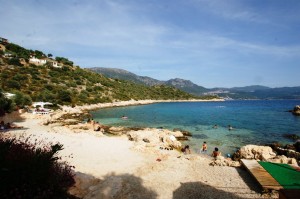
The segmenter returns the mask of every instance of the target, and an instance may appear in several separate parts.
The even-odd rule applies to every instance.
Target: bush
[[[74,175],[72,172],[72,166],[70,166],[65,162],[57,162],[60,158],[56,156],[58,152],[63,149],[62,144],[46,145],[42,148],[38,148],[34,145],[42,143],[29,143],[27,138],[24,142],[14,139],[8,139],[0,138],[0,194],[1,198],[71,198],[67,192],[68,188],[72,186],[75,182],[74,179]]]
[[[30,96],[22,93],[18,91],[17,92],[16,90],[15,95],[13,98],[15,103],[18,107],[22,108],[27,105],[31,105],[32,104],[32,100]]]
[[[13,65],[20,66],[24,66],[20,63],[19,58],[11,58],[10,60],[9,58],[8,64]]]
[[[4,94],[0,91],[0,117],[5,115],[5,113],[9,113],[12,112],[15,107],[15,105],[11,99],[6,98]],[[1,166],[1,161],[0,164]]]

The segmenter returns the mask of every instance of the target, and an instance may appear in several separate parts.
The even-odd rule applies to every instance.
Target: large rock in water
[[[274,153],[271,147],[267,146],[248,145],[247,145],[242,147],[241,148],[239,151],[240,159],[253,159],[266,161],[266,160],[274,158],[276,155],[276,153]]]
[[[296,105],[292,111],[293,114],[299,116],[300,116],[300,105]]]

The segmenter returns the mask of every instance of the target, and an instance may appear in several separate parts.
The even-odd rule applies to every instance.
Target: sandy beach
[[[45,125],[42,124],[51,116],[46,115],[42,116],[34,116],[27,113],[22,115],[24,120],[14,123],[25,128],[19,129],[13,129],[3,134],[8,137],[26,137],[31,136],[31,140],[42,140],[45,142],[59,143],[63,144],[64,148],[59,155],[71,165],[75,166],[74,171],[76,175],[76,186],[70,190],[71,193],[82,198],[156,198],[160,199],[177,198],[263,198],[270,197],[270,195],[262,195],[259,186],[255,180],[245,169],[225,166],[209,166],[213,159],[206,155],[194,153],[186,155],[176,150],[164,150],[155,145],[144,145],[141,148],[141,143],[129,140],[127,136],[109,136],[86,130],[74,130],[68,126],[62,126],[56,123]]]

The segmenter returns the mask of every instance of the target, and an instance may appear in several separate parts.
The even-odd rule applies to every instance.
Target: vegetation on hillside
[[[34,101],[48,101],[57,104],[79,105],[109,102],[116,101],[154,99],[160,99],[164,100],[171,99],[175,100],[196,98],[195,96],[186,93],[176,88],[164,85],[148,86],[138,84],[128,81],[108,78],[88,70],[82,69],[77,66],[73,66],[73,62],[64,57],[56,57],[56,61],[60,64],[61,68],[57,68],[47,64],[40,66],[28,63],[29,56],[34,54],[38,58],[43,58],[47,56],[42,52],[38,51],[28,50],[15,44],[6,44],[6,52],[13,54],[13,57],[6,57],[2,54],[0,57],[0,87],[5,92],[17,93],[17,98],[23,98],[16,101],[17,105],[21,107]],[[52,59],[52,54],[48,54],[48,59]]]
[[[5,139],[0,136],[0,194],[1,198],[76,198],[68,194],[68,188],[75,184],[74,175],[72,171],[73,167],[62,161],[60,159],[57,155],[59,151],[63,149],[63,146],[59,144],[44,144],[44,146],[40,148],[36,146],[43,143],[31,143],[27,140],[21,141],[14,139]]]

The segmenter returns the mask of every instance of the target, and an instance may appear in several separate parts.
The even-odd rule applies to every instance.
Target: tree
[[[68,58],[60,57],[56,57],[55,60],[66,65],[68,65],[73,66],[73,62],[67,59]]]
[[[6,45],[6,49],[17,54],[18,57],[21,58],[29,59],[30,55],[30,50],[28,50],[18,45],[11,43],[10,43]]]
[[[71,93],[69,91],[65,90],[60,90],[58,93],[57,99],[58,98],[60,102],[66,102],[71,103],[72,101]]]
[[[22,108],[27,105],[31,105],[32,104],[32,100],[30,96],[22,93],[18,91],[14,93],[16,94],[15,95],[13,99],[15,103],[18,107]]]
[[[54,56],[50,53],[47,55],[49,59],[50,58]]]
[[[36,50],[35,49],[34,53],[37,59],[38,57],[39,59],[42,58],[46,57],[44,53],[42,51]]]
[[[13,89],[20,90],[21,86],[19,82],[14,80],[8,80],[7,83],[7,87],[11,89]]]
[[[14,105],[12,100],[5,97],[5,96],[0,90],[0,116],[6,115],[4,114],[7,113],[12,112],[15,106]]]
[[[19,58],[11,58],[10,60],[9,58],[8,64],[13,65],[20,66],[24,66],[20,63]]]

